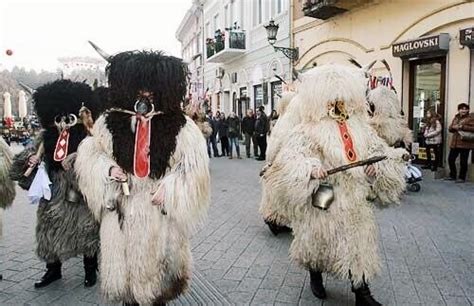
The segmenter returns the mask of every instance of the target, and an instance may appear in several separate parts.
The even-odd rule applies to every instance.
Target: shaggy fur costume
[[[169,166],[169,162],[176,145],[176,137],[186,122],[185,116],[181,110],[179,102],[182,101],[186,88],[187,69],[180,59],[163,55],[159,52],[137,51],[121,52],[112,57],[106,69],[110,87],[109,95],[110,103],[114,107],[133,111],[139,90],[154,92],[154,103],[155,111],[163,111],[164,115],[154,117],[151,122],[151,131],[152,137],[150,145],[151,157],[151,177],[156,179],[162,177]],[[113,137],[114,157],[124,170],[128,172],[133,172],[134,134],[130,128],[131,124],[131,117],[127,114],[113,112],[106,117],[107,125]]]
[[[292,92],[285,92],[282,96],[278,104],[278,108],[277,113],[279,114],[279,118],[272,130],[271,136],[269,137],[266,155],[267,165],[270,165],[273,161],[277,153],[280,149],[291,129],[296,123],[294,116],[286,112],[291,101],[295,97],[296,93]],[[263,179],[262,182],[262,199],[260,203],[260,212],[263,216],[265,220],[273,222],[279,225],[289,226],[289,219],[285,216],[278,213],[278,198],[274,198],[273,194],[269,188],[267,181]]]
[[[79,179],[79,184],[95,217],[101,224],[101,253],[100,266],[102,291],[108,300],[143,304],[162,303],[175,298],[187,288],[191,273],[191,256],[189,238],[195,227],[204,217],[208,208],[210,180],[205,140],[202,133],[193,121],[184,115],[179,106],[185,95],[185,66],[180,60],[157,53],[139,52],[125,52],[114,57],[108,67],[111,103],[125,109],[132,110],[139,90],[148,90],[153,93],[155,110],[162,110],[164,114],[154,116],[152,122],[150,159],[152,170],[148,178],[139,178],[133,175],[132,166],[134,136],[130,122],[131,116],[111,111],[107,112],[96,121],[92,135],[80,145],[75,166]],[[129,196],[123,196],[121,184],[109,179],[109,172],[112,166],[121,167],[128,174]],[[160,207],[152,205],[153,194],[159,189],[164,190],[164,206]]]
[[[289,217],[293,230],[294,238],[290,250],[290,257],[303,266],[308,269],[330,273],[338,277],[347,279],[350,272],[355,288],[363,283],[363,278],[369,282],[379,270],[380,262],[377,252],[377,228],[371,203],[366,198],[372,188],[383,203],[397,203],[405,187],[404,175],[403,149],[391,149],[375,132],[368,123],[365,95],[366,89],[366,79],[360,70],[336,65],[329,65],[316,68],[305,76],[295,99],[305,103],[290,104],[301,120],[290,132],[264,176],[267,186],[272,192],[272,197],[278,199],[279,213]],[[366,176],[362,167],[355,168],[329,176],[326,181],[333,185],[335,197],[333,203],[326,212],[311,206],[312,193],[321,183],[316,179],[311,179],[311,172],[313,168],[323,167],[329,169],[348,163],[344,151],[343,143],[338,131],[338,123],[327,115],[328,103],[343,100],[349,116],[346,122],[354,143],[354,147],[358,161],[377,155],[387,155],[388,159],[374,165],[377,171],[377,176],[371,180]]]
[[[413,141],[412,131],[408,128],[406,119],[401,114],[400,102],[395,92],[384,86],[379,86],[369,92],[368,97],[368,101],[374,105],[374,111],[370,123],[377,132],[380,137],[386,141],[389,146],[394,146],[402,142],[407,146],[410,145]]]
[[[12,155],[9,147],[3,139],[4,138],[0,137],[0,238],[2,235],[2,219],[3,209],[8,208],[12,203],[15,197],[15,188],[14,184],[10,178],[9,175],[10,168],[12,164]]]
[[[53,160],[53,156],[57,139],[59,135],[58,129],[54,125],[54,116],[59,115],[78,114],[83,102],[91,111],[99,108],[94,102],[91,89],[87,84],[65,80],[60,80],[45,85],[37,89],[34,95],[35,110],[43,127],[43,131],[37,142],[44,144],[44,153],[42,158],[45,163],[49,177],[52,183],[51,187],[52,197],[50,201],[41,199],[37,212],[36,238],[37,244],[37,255],[43,260],[47,262],[63,261],[81,254],[90,257],[94,256],[99,248],[99,229],[98,224],[94,219],[77,187],[77,178],[73,170],[66,171],[62,168],[61,163]],[[10,175],[14,180],[18,180],[21,187],[27,189],[29,188],[35,173],[26,179],[23,175],[28,167],[28,158],[33,153],[31,149],[17,155],[13,164]],[[79,143],[87,136],[87,130],[79,123],[69,130],[70,134],[68,150],[68,156],[76,152]],[[68,192],[73,189],[79,196],[78,202],[72,203],[68,201]]]
[[[190,104],[186,107],[185,111],[187,116],[188,116],[194,121],[201,131],[206,139],[207,139],[211,136],[213,131],[212,128],[206,119],[206,115],[204,113],[199,111],[199,109],[195,109],[192,104]]]

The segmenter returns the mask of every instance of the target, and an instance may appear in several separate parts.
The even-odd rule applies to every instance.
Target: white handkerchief
[[[51,190],[50,188],[51,182],[47,173],[44,162],[41,162],[28,192],[28,197],[31,204],[38,204],[41,198],[43,198],[46,200],[51,200]]]

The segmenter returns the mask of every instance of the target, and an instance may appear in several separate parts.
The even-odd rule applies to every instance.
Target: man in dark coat
[[[266,156],[267,139],[268,127],[268,119],[266,115],[260,107],[257,111],[257,116],[255,124],[255,131],[257,142],[260,152],[260,156],[256,159],[261,161],[265,160]]]
[[[246,154],[249,159],[250,157],[250,152],[251,142],[253,145],[254,158],[258,156],[258,147],[256,141],[255,128],[255,124],[256,120],[252,109],[248,109],[245,117],[243,118],[242,123],[242,130],[244,134],[244,141],[246,149]]]

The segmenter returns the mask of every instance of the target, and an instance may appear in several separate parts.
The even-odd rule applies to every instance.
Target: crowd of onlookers
[[[214,114],[209,110],[206,115],[206,119],[212,129],[212,133],[207,140],[207,148],[209,157],[219,157],[226,156],[230,159],[234,158],[234,149],[236,158],[241,159],[240,145],[240,140],[243,140],[247,158],[251,158],[252,153],[257,160],[265,160],[265,155],[267,144],[267,137],[279,116],[274,109],[269,117],[265,114],[264,107],[260,105],[255,114],[252,109],[248,109],[244,117],[241,119],[232,111],[228,117],[222,112],[218,111]],[[220,143],[220,152],[217,144]]]
[[[470,108],[468,104],[464,103],[460,103],[457,108],[458,112],[454,117],[447,130],[452,134],[448,158],[449,176],[445,179],[459,183],[465,182],[467,177],[469,151],[474,150],[474,114],[470,114]],[[437,167],[443,163],[440,159],[442,152],[442,135],[443,129],[441,121],[441,116],[433,110],[428,110],[422,130],[427,153],[427,164],[421,168],[437,171]],[[458,173],[456,166],[456,160],[460,155],[460,168]],[[431,158],[433,153],[434,159]]]

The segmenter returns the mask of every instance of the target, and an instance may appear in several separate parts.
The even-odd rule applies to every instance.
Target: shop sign
[[[426,37],[414,40],[399,43],[392,45],[392,53],[394,57],[404,57],[415,56],[430,53],[446,52],[449,48],[449,34],[443,33],[435,36]]]
[[[474,27],[473,27],[461,30],[460,31],[460,44],[463,45],[467,46],[474,47]]]

